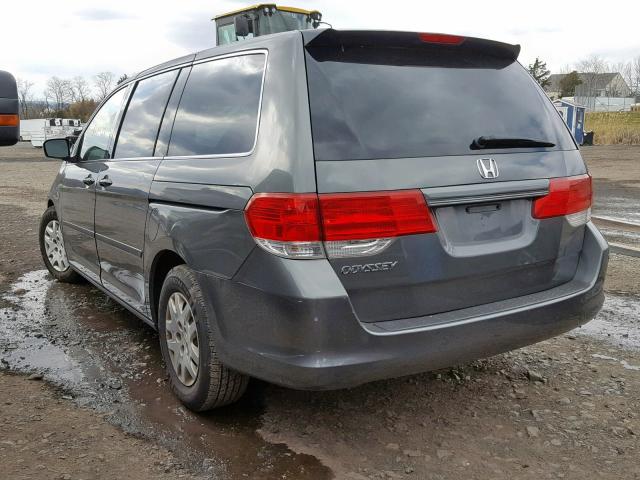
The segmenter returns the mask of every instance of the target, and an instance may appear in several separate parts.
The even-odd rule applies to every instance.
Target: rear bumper
[[[371,381],[437,369],[519,348],[560,334],[585,323],[594,317],[604,301],[603,285],[608,261],[608,245],[599,232],[590,222],[585,229],[584,244],[576,274],[572,281],[550,290],[509,300],[433,316],[364,324],[358,321],[336,274],[325,260],[297,261],[281,259],[256,248],[232,281],[200,274],[200,280],[217,321],[216,331],[218,352],[222,361],[234,369],[276,384],[299,389],[329,389],[349,387]]]

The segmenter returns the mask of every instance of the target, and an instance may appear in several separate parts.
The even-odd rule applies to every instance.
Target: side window
[[[168,156],[184,156],[247,153],[252,150],[256,136],[262,81],[265,64],[266,54],[250,54],[241,56],[231,57],[194,65],[183,92],[175,119],[168,151]]]
[[[182,93],[191,69],[191,67],[188,67],[181,69],[173,89],[162,120],[155,147],[154,156],[159,157],[164,157],[167,153],[168,146],[176,113]]]
[[[109,147],[110,140],[127,88],[123,88],[112,96],[100,109],[86,129],[82,141],[80,152],[80,156],[82,160],[94,160],[111,158]]]
[[[175,70],[148,78],[138,82],[125,113],[116,144],[113,158],[153,157],[156,139],[164,111],[178,72]]]
[[[218,29],[219,45],[223,45],[231,43],[236,40],[235,25],[232,23],[220,26]]]

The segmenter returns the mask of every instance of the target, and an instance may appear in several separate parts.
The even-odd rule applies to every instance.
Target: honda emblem
[[[477,160],[477,167],[480,174],[482,178],[489,179],[493,179],[499,177],[499,172],[497,164],[495,160],[491,158],[483,158]]]

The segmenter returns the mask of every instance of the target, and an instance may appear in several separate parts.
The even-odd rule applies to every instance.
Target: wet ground
[[[66,285],[53,282],[41,267],[37,245],[37,216],[43,209],[48,185],[59,166],[21,147],[0,151],[0,205],[2,258],[0,264],[0,464],[11,474],[5,478],[273,478],[308,479],[425,478],[640,478],[640,258],[612,254],[605,307],[594,321],[566,335],[521,350],[442,371],[386,381],[337,392],[298,392],[254,381],[241,403],[203,416],[187,412],[168,390],[155,332],[89,285]],[[640,201],[640,147],[596,147],[584,153],[597,185],[595,213],[632,222],[634,211],[620,208],[608,198],[626,197],[625,206]],[[117,453],[127,457],[128,470],[118,463]],[[624,174],[614,172],[617,158],[625,170]],[[99,434],[85,437],[76,433],[95,430]]]
[[[328,478],[328,471],[313,458],[294,454],[285,447],[264,442],[256,432],[263,407],[260,400],[261,385],[257,382],[242,403],[205,415],[194,415],[182,407],[169,392],[155,332],[97,290],[86,285],[66,285],[51,280],[44,269],[23,274],[3,297],[7,306],[0,310],[0,358],[5,367],[13,371],[42,373],[45,380],[57,386],[79,405],[92,408],[128,432],[150,436],[193,466],[201,467],[204,461],[207,470],[240,478],[245,474],[253,478]]]
[[[595,202],[593,213],[597,218],[598,225],[611,241],[640,248],[640,168],[639,147],[617,146],[605,146],[583,147],[582,153],[594,178]]]

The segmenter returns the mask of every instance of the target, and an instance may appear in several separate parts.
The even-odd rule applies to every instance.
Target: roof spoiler
[[[302,31],[305,47],[334,47],[338,46],[361,47],[383,47],[410,48],[430,50],[434,48],[444,48],[463,53],[471,53],[475,52],[515,61],[518,57],[520,50],[520,45],[516,45],[473,37],[466,37],[451,35],[414,32],[392,31],[342,30],[328,29]]]

